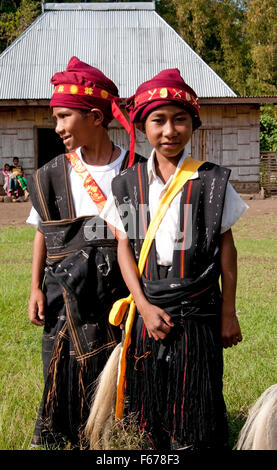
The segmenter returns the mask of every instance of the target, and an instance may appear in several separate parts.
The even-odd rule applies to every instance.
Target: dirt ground
[[[29,201],[27,202],[20,202],[8,203],[0,202],[0,225],[20,225],[25,224],[27,218],[29,214],[31,207],[31,202]],[[277,215],[277,198],[255,199],[249,199],[253,196],[242,195],[243,198],[249,206],[249,210],[245,213],[244,217],[254,216],[261,215]]]
[[[24,225],[29,214],[31,207],[31,201],[25,202],[0,202],[0,226],[5,225]]]

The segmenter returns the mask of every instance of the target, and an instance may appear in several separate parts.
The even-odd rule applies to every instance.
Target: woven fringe
[[[67,336],[63,335],[58,338],[52,359],[50,363],[41,404],[34,433],[33,444],[37,445],[41,445],[47,448],[63,449],[64,447],[76,448],[84,450],[88,448],[88,443],[85,438],[84,434],[84,430],[89,414],[92,394],[93,394],[95,381],[105,364],[111,351],[109,348],[96,355],[85,360],[77,360],[75,355],[70,350],[70,344]]]
[[[169,449],[190,446],[195,449],[225,446],[227,439],[227,425],[225,407],[222,391],[222,374],[223,370],[222,351],[219,341],[218,326],[214,324],[208,324],[201,321],[186,320],[185,324],[174,327],[169,337],[163,342],[149,339],[141,318],[139,317],[133,332],[132,344],[128,352],[126,413],[132,412],[140,414],[140,426],[151,436],[152,444],[157,449]]]

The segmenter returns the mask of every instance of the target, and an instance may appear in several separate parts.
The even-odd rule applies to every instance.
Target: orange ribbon
[[[106,197],[97,183],[87,169],[84,164],[81,160],[76,152],[72,152],[70,153],[66,153],[65,155],[74,171],[79,175],[83,182],[84,187],[91,198],[96,205],[100,214],[104,207],[107,199]],[[116,238],[118,238],[116,228],[111,225],[107,223],[110,229]]]

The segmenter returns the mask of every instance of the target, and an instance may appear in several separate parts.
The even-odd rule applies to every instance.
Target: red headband
[[[164,87],[162,88],[156,88],[153,90],[148,90],[140,94],[135,96],[135,106],[138,106],[142,104],[145,104],[150,101],[163,99],[178,100],[184,101],[194,107],[198,113],[199,107],[198,98],[193,92],[193,94],[183,89],[174,88],[168,87]]]
[[[118,90],[115,84],[98,69],[87,64],[81,61],[76,57],[72,57],[69,62],[66,71],[56,73],[51,79],[51,83],[55,86],[53,94],[50,103],[50,107],[65,107],[83,109],[91,109],[95,107],[100,108],[104,115],[104,119],[103,123],[106,127],[113,118],[117,119],[130,134],[130,125],[120,109],[121,100],[118,95]]]

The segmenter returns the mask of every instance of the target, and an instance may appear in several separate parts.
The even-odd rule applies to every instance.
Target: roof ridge
[[[90,10],[98,11],[109,10],[155,10],[155,1],[151,1],[149,2],[124,2],[120,3],[114,2],[85,3],[84,2],[76,3],[42,3],[42,11],[62,11]]]

